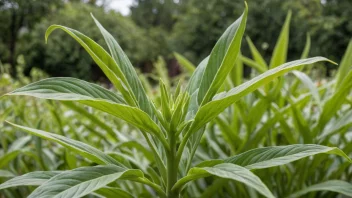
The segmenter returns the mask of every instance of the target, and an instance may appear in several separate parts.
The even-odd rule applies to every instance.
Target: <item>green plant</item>
[[[320,80],[312,79],[306,75],[302,67],[283,78],[278,83],[274,83],[256,91],[243,98],[225,111],[210,123],[205,136],[202,140],[198,150],[195,162],[199,162],[205,159],[223,158],[255,148],[276,145],[280,145],[308,143],[314,143],[340,147],[347,155],[351,155],[350,140],[351,123],[350,116],[351,110],[350,99],[351,81],[350,68],[352,64],[351,55],[352,46],[351,42],[337,71],[336,79],[341,78],[340,81],[327,78],[328,82],[321,85]],[[255,171],[260,176],[270,189],[275,189],[275,194],[279,197],[286,197],[298,191],[309,193],[316,196],[335,197],[334,191],[340,192],[333,185],[329,188],[316,188],[336,183],[334,180],[341,179],[351,182],[351,173],[350,164],[331,157],[332,158],[314,158],[310,160],[306,159],[299,162],[263,171]],[[241,83],[243,74],[241,69],[244,63],[253,68],[253,73],[264,73],[270,68],[250,39],[247,38],[252,54],[253,60],[242,55],[236,61],[236,66],[230,74],[225,88],[228,89]],[[233,186],[230,182],[218,179],[209,183],[206,187],[199,185],[192,185],[192,193],[200,197],[209,197],[213,196],[222,197],[224,192],[236,197],[236,192],[242,188],[237,185]],[[283,27],[276,45],[277,50],[272,54],[271,62],[285,62],[288,52],[288,36],[291,13],[289,13]],[[191,63],[178,54],[176,54],[179,63],[188,70],[194,67]],[[309,35],[301,58],[307,58],[311,44]],[[319,70],[308,66],[305,72],[311,74]],[[253,196],[249,193],[240,196]],[[312,192],[320,190],[324,192]]]
[[[22,87],[6,95],[23,95],[46,99],[65,101],[65,106],[79,112],[85,112],[66,101],[74,101],[110,114],[125,121],[136,128],[145,139],[148,147],[144,146],[144,141],[136,139],[137,143],[131,146],[136,148],[139,152],[149,149],[153,156],[151,167],[138,167],[138,163],[133,163],[133,159],[114,151],[107,153],[83,142],[66,137],[65,132],[60,135],[7,122],[8,123],[33,135],[58,143],[73,153],[83,156],[88,162],[79,167],[72,166],[73,170],[57,171],[38,171],[25,174],[6,181],[0,185],[0,189],[19,186],[40,186],[33,191],[29,197],[80,197],[90,194],[96,194],[107,197],[157,196],[166,197],[194,196],[186,191],[189,182],[202,178],[213,176],[242,183],[266,197],[275,197],[272,193],[256,174],[251,171],[287,164],[306,157],[324,153],[343,156],[350,164],[352,161],[344,152],[337,148],[310,144],[297,144],[253,149],[225,159],[205,160],[196,165],[192,164],[199,145],[207,124],[213,120],[226,109],[246,95],[290,71],[297,69],[304,65],[322,61],[330,61],[326,58],[318,57],[294,61],[280,65],[276,65],[264,73],[225,92],[218,93],[222,88],[228,74],[233,68],[240,49],[242,37],[245,29],[247,14],[247,7],[242,16],[229,27],[220,38],[214,47],[210,55],[201,62],[195,70],[184,91],[179,85],[172,94],[161,80],[160,83],[160,105],[156,106],[149,98],[131,63],[116,41],[100,24],[97,20],[93,17],[109,48],[110,54],[88,37],[77,31],[63,26],[55,25],[50,26],[46,33],[46,39],[56,29],[63,30],[76,40],[91,56],[120,93],[115,93],[97,85],[73,78],[49,78]],[[337,192],[349,195],[350,184],[338,181],[347,187]],[[95,121],[101,119],[84,113],[88,119]],[[113,136],[114,132],[109,132],[109,126],[105,126],[107,133]],[[134,181],[141,184],[134,189]]]

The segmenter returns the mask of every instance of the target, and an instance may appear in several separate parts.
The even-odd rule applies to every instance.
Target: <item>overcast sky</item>
[[[110,8],[120,12],[123,15],[128,15],[130,12],[129,6],[131,6],[133,2],[133,0],[111,0],[109,6],[107,7],[111,7]]]

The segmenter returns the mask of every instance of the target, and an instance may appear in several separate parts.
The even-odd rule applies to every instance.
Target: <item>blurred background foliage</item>
[[[111,1],[79,0],[0,0],[0,60],[9,70],[12,76],[17,77],[16,65],[21,65],[25,75],[29,75],[33,68],[39,68],[51,76],[70,76],[93,81],[102,80],[102,74],[85,51],[69,37],[62,32],[55,32],[46,45],[44,38],[45,30],[52,24],[58,24],[74,28],[89,36],[105,47],[99,32],[90,16],[90,12],[108,29],[119,42],[134,65],[143,72],[150,72],[159,56],[164,58],[169,69],[169,76],[178,75],[180,69],[172,53],[177,51],[196,64],[209,54],[216,41],[227,26],[242,13],[244,4],[242,0],[207,0],[205,4],[204,0],[134,0],[129,15],[124,16],[108,7]],[[265,59],[269,60],[287,12],[292,9],[292,18],[290,28],[290,40],[288,60],[293,60],[299,58],[303,50],[307,34],[311,36],[311,51],[310,56],[320,55],[336,61],[341,60],[344,51],[352,34],[352,0],[247,0],[250,10],[245,35],[249,36]],[[242,53],[246,56],[251,56],[246,42],[243,42]],[[327,68],[326,75],[330,75],[331,68]],[[18,64],[18,59],[23,56],[22,63]]]

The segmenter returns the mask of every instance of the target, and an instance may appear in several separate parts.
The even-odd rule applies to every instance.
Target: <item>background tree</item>
[[[5,61],[11,65],[11,74],[16,77],[16,72],[14,68],[16,64],[16,58],[18,54],[18,43],[21,41],[20,34],[31,31],[35,25],[41,18],[49,13],[55,12],[62,4],[62,0],[44,0],[40,1],[26,0],[0,0],[0,30],[1,34],[0,41],[0,59]]]
[[[79,46],[69,42],[63,42],[60,33],[54,34],[54,38],[48,45],[44,44],[43,36],[47,27],[53,23],[61,24],[81,30],[92,26],[93,22],[89,16],[90,11],[98,16],[100,20],[119,41],[131,59],[135,66],[140,68],[143,72],[150,72],[159,54],[166,60],[170,76],[178,73],[178,66],[172,54],[175,51],[184,55],[194,63],[198,63],[211,51],[212,47],[225,29],[232,21],[240,15],[243,9],[243,1],[223,0],[209,0],[205,2],[201,0],[135,0],[131,8],[130,16],[122,16],[113,10],[109,9],[109,0],[100,1],[82,0],[0,0],[0,60],[14,68],[18,55],[23,54],[26,61],[26,75],[34,67],[40,68],[54,76],[73,76],[86,79],[96,80],[101,76],[88,56]],[[285,0],[248,0],[250,11],[248,17],[248,24],[245,34],[250,37],[264,58],[269,60],[279,33],[288,11],[291,10],[293,15],[290,27],[290,40],[288,60],[299,58],[304,46],[307,33],[311,36],[311,56],[321,55],[336,61],[340,60],[352,34],[352,0]],[[99,38],[100,33],[95,28],[88,28],[84,33],[94,38]],[[244,40],[242,47],[242,54],[250,56],[247,44]],[[16,75],[16,70],[12,69],[12,76]],[[68,53],[56,53],[63,51]]]
[[[101,36],[99,29],[95,27],[93,19],[89,16],[91,12],[95,17],[101,21],[104,26],[108,29],[119,42],[131,60],[136,65],[141,62],[148,61],[153,57],[157,57],[158,53],[154,42],[146,37],[146,31],[136,26],[130,18],[124,17],[118,13],[111,11],[107,13],[103,8],[88,4],[76,3],[67,3],[64,8],[60,10],[57,14],[52,15],[41,22],[31,33],[27,38],[28,42],[27,48],[23,50],[27,51],[26,60],[27,64],[26,73],[28,73],[32,67],[39,67],[48,73],[53,76],[72,76],[85,79],[98,80],[101,75],[100,71],[95,65],[87,53],[78,45],[69,38],[62,32],[56,32],[52,36],[50,41],[45,46],[44,37],[45,31],[50,24],[60,24],[69,27],[73,27],[90,37],[107,49]]]

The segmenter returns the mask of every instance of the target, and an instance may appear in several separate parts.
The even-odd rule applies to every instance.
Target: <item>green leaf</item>
[[[311,42],[311,38],[309,32],[306,36],[306,41],[304,49],[301,55],[301,59],[305,59],[308,58],[309,50],[310,52]]]
[[[45,36],[46,41],[51,33],[57,29],[61,29],[67,33],[73,38],[86,50],[108,78],[121,93],[128,104],[133,105],[135,104],[135,101],[131,94],[130,90],[127,88],[126,90],[126,85],[128,85],[127,81],[124,75],[121,70],[117,65],[113,58],[98,44],[88,37],[78,31],[64,26],[56,25],[51,25],[47,30]]]
[[[351,126],[352,124],[352,111],[348,111],[347,113],[342,114],[342,116],[341,116],[331,124],[326,125],[322,133],[322,134],[317,138],[321,140],[327,136],[329,136],[338,133],[339,131],[347,126]]]
[[[251,40],[250,37],[247,36],[246,39],[250,49],[251,53],[252,56],[256,63],[258,63],[264,71],[268,69],[268,66],[266,62],[257,49]]]
[[[277,42],[274,49],[272,57],[270,61],[270,68],[273,68],[285,63],[286,62],[287,54],[289,39],[289,34],[290,22],[292,13],[293,12],[289,11],[286,17],[285,22],[281,31]]]
[[[16,176],[11,172],[7,170],[1,170],[0,168],[0,178],[4,178],[13,177]]]
[[[160,88],[159,87],[161,96],[160,97],[161,101],[161,105],[162,113],[164,117],[165,120],[170,120],[172,115],[170,107],[170,104],[171,96],[170,96],[166,86],[162,80],[160,78],[159,82]]]
[[[110,126],[100,118],[90,113],[92,112],[87,111],[87,109],[74,103],[74,102],[73,102],[66,101],[61,103],[66,106],[70,109],[76,112],[84,117],[88,118],[90,121],[90,123],[93,123],[103,129],[109,134],[112,139],[117,139],[116,134],[111,126]]]
[[[106,198],[117,198],[115,197],[122,198],[133,198],[134,196],[127,192],[119,188],[108,187],[104,187],[94,192],[97,194],[104,196]]]
[[[310,192],[319,191],[330,191],[335,192],[348,196],[352,196],[352,184],[349,183],[344,181],[336,180],[331,180],[312,185],[306,188],[294,193],[288,197],[299,197]]]
[[[327,154],[333,154],[341,156],[348,160],[351,164],[352,161],[344,152],[337,148],[318,145],[308,144],[295,144],[297,145],[280,146],[268,147],[253,149],[232,157],[223,160],[227,163],[231,163],[251,169],[261,169],[266,168],[283,165],[306,157],[324,153]]]
[[[277,77],[282,75],[297,68],[302,65],[311,64],[320,61],[329,61],[328,59],[321,57],[316,57],[312,58],[294,61],[286,63],[278,67],[272,69],[232,89],[227,92],[220,93],[215,96],[212,101],[201,107],[197,113],[194,119],[195,119],[190,130],[192,134],[193,133],[217,116],[233,103],[237,101],[244,96],[252,92],[262,86],[268,83]]]
[[[209,56],[208,56],[200,62],[195,71],[191,77],[188,83],[187,88],[188,93],[191,95],[199,89],[203,75],[205,71],[207,65],[209,61]]]
[[[172,190],[178,189],[188,182],[201,178],[212,176],[216,176],[222,178],[229,179],[241,182],[248,186],[253,188],[263,195],[267,197],[273,198],[274,196],[262,181],[257,176],[247,169],[243,167],[234,164],[225,163],[219,164],[212,167],[195,167],[191,169],[186,176],[177,181]]]
[[[113,115],[124,120],[140,129],[153,134],[162,139],[160,129],[154,121],[150,118],[148,114],[137,108],[126,105],[119,102],[118,96],[111,92],[98,86],[77,79],[69,78],[53,78],[39,81],[25,86],[5,95],[23,95],[46,99],[69,101],[76,101]]]
[[[136,178],[143,177],[143,173],[139,170],[129,170],[113,165],[103,165],[105,166],[83,167],[61,173],[53,177],[33,191],[28,198],[36,198],[53,197],[57,198],[72,197],[81,197],[89,194],[113,182],[118,179],[131,179]]]
[[[302,112],[302,110],[296,105],[294,103],[291,99],[292,98],[288,97],[289,101],[290,105],[291,104],[292,115],[293,123],[296,131],[297,130],[299,132],[303,139],[303,143],[306,144],[308,144],[312,142],[313,141],[312,134],[310,127]],[[279,123],[282,123],[281,126],[283,125],[282,121]]]
[[[154,157],[151,150],[149,150],[147,146],[146,148],[145,145],[143,143],[136,140],[132,140],[130,141],[124,142],[117,144],[114,148],[123,150],[126,149],[134,150],[134,149],[141,153],[143,153],[143,156],[149,160],[150,162],[154,161]]]
[[[8,165],[8,163],[17,157],[21,152],[20,150],[16,150],[6,153],[0,157],[0,168],[1,168]]]
[[[344,79],[349,72],[351,67],[352,67],[352,39],[351,39],[346,50],[345,54],[344,54],[341,62],[339,66],[339,68],[337,72],[337,81],[336,83],[337,87],[341,86],[341,84]]]
[[[183,68],[187,70],[188,73],[193,74],[194,70],[195,72],[196,67],[188,60],[183,56],[181,54],[174,52],[174,55],[177,61]]]
[[[244,118],[248,126],[248,131],[252,131],[255,129],[270,105],[269,101],[265,98],[259,98],[256,102],[252,104],[252,108],[249,110],[248,115],[248,116]]]
[[[264,68],[259,64],[251,59],[246,57],[242,55],[239,56],[239,57],[242,62],[248,66],[256,70],[258,71],[256,72],[263,73],[265,72],[269,69],[265,68]]]
[[[229,79],[231,79],[233,86],[237,86],[241,84],[242,83],[244,79],[244,75],[243,71],[244,67],[243,62],[241,59],[242,55],[240,51],[238,57],[235,62],[235,66],[232,69],[229,75]]]
[[[341,84],[335,91],[332,96],[326,100],[323,106],[322,111],[319,117],[318,123],[317,124],[314,128],[313,130],[313,134],[314,136],[319,135],[322,131],[326,124],[335,114],[341,107],[346,100],[347,95],[349,94],[352,87],[352,71],[349,71],[348,73]]]
[[[222,85],[226,78],[226,77],[230,72],[235,64],[235,61],[239,53],[243,34],[245,29],[248,10],[247,3],[244,12],[240,18],[235,21],[232,25],[230,25],[215,45],[209,57],[209,60],[204,72],[201,82],[198,95],[198,103],[202,105],[207,103],[216,94],[218,90]]]
[[[18,125],[8,122],[10,124],[14,126],[23,130],[28,133],[57,143],[74,152],[79,154],[88,159],[99,164],[113,164],[124,167],[123,166],[123,165],[118,162],[110,156],[95,148],[82,142],[70,139],[63,136],[52,133],[50,133],[40,130]]]
[[[190,103],[187,112],[186,120],[190,120],[193,118],[197,111],[199,106],[197,98],[198,96],[199,87],[201,82],[202,77],[209,60],[209,56],[200,62],[195,71],[188,82],[187,88],[186,89],[190,96]]]
[[[58,100],[77,101],[81,100],[100,99],[106,100],[117,103],[125,103],[122,97],[118,94],[116,94],[104,88],[92,83],[77,79],[68,77],[58,77],[54,78],[50,78],[38,81],[17,89],[5,95],[25,95],[32,96],[40,98]]]
[[[305,73],[298,71],[292,71],[293,74],[307,87],[312,94],[312,97],[315,99],[319,106],[321,106],[321,102],[319,93],[317,88],[311,78],[308,77]]]
[[[122,74],[126,80],[133,94],[137,101],[139,107],[149,115],[152,116],[153,114],[153,110],[148,97],[147,96],[143,86],[136,72],[127,56],[122,49],[118,43],[113,37],[99,22],[92,14],[91,15],[102,34],[106,42],[112,56],[115,61],[122,72]]]
[[[25,186],[37,186],[41,185],[54,176],[58,174],[62,173],[62,171],[35,171],[37,172],[32,172],[19,176],[13,178],[1,184],[0,185],[0,190],[12,187]]]

